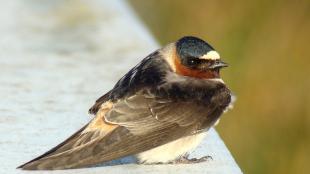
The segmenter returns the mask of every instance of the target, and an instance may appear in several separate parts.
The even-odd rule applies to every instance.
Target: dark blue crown
[[[193,57],[197,58],[209,52],[210,51],[214,50],[214,48],[206,42],[203,40],[196,37],[191,36],[187,36],[180,39],[176,42],[176,47],[178,55],[179,53],[180,58]]]

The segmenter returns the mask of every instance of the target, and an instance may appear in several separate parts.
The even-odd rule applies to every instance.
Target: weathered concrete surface
[[[0,8],[0,66],[1,70],[0,81],[0,173],[32,173],[30,172],[14,169],[19,165],[37,156],[56,145],[89,121],[91,117],[87,115],[87,110],[100,95],[108,91],[113,85],[129,68],[133,66],[149,53],[159,47],[152,37],[139,22],[123,1],[113,1],[95,0],[87,1],[33,0],[25,1],[21,0],[9,1],[2,0]],[[213,161],[192,165],[135,165],[132,159],[126,159],[122,161],[131,164],[105,166],[73,170],[38,172],[42,173],[138,173],[242,173],[233,158],[215,131],[211,130],[203,144],[194,152],[192,156],[212,155]],[[112,164],[119,164],[119,160]]]

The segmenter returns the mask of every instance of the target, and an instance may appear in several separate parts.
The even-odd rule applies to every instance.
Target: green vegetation
[[[146,1],[140,0],[130,0],[139,15],[162,45],[173,41],[185,35],[191,35],[198,36],[206,40],[218,50],[225,61],[230,62],[230,67],[223,70],[222,77],[235,93],[238,99],[233,110],[224,115],[217,129],[236,159],[242,170],[246,173],[268,173],[272,174],[279,173],[306,173],[310,171],[310,141],[309,137],[310,133],[310,46],[310,1],[304,0],[289,1],[289,0],[276,1],[262,0],[249,1],[243,0],[235,1],[223,0],[219,1],[215,0],[206,1],[202,0],[191,1],[181,0],[150,0]]]

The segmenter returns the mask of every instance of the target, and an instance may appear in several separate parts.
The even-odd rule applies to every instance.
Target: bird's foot
[[[148,163],[144,163],[142,162],[141,164],[151,165],[155,165],[170,164],[191,164],[203,162],[211,160],[213,160],[212,156],[209,156],[209,155],[199,158],[193,158],[189,159],[189,154],[186,154],[177,159],[173,161],[169,162],[165,163],[167,162],[162,162]]]
[[[209,160],[213,160],[214,159],[210,156],[206,156],[199,158],[193,158],[189,159],[189,155],[185,155],[176,160],[170,163],[173,164],[190,164],[204,162]]]

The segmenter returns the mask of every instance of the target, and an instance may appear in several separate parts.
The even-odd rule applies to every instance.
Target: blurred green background
[[[243,171],[247,173],[310,173],[310,141],[309,137],[310,131],[310,67],[310,0],[303,0],[273,0],[255,0],[251,1],[243,0],[197,0],[193,1],[179,0],[147,0],[129,0],[138,14],[161,44],[172,42],[185,35],[191,35],[198,36],[206,40],[220,52],[223,59],[230,63],[230,67],[223,70],[222,77],[238,97],[234,109],[223,116],[217,129]]]

